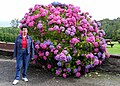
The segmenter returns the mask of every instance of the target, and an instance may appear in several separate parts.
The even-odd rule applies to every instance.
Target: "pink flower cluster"
[[[41,5],[37,4],[32,8],[30,8],[28,13],[25,13],[24,18],[20,21],[21,23],[20,28],[23,24],[24,25],[28,26],[29,30],[28,30],[30,35],[31,34],[36,42],[35,45],[35,54],[33,63],[39,63],[48,69],[53,72],[58,76],[62,76],[65,78],[68,76],[73,74],[77,77],[79,77],[91,68],[102,63],[102,61],[109,57],[109,55],[107,52],[106,47],[106,43],[103,37],[105,34],[104,30],[99,30],[100,25],[100,21],[98,24],[96,20],[92,20],[92,16],[87,12],[81,12],[81,11],[80,7],[75,6],[71,4],[68,5],[59,3],[60,2],[54,2],[50,4],[46,6],[47,5]],[[36,41],[38,40],[40,40],[40,41]]]
[[[78,38],[72,38],[70,41],[71,44],[75,44],[79,42],[80,42]]]

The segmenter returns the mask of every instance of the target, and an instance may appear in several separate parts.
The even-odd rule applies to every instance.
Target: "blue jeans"
[[[17,55],[16,60],[16,75],[15,79],[19,80],[20,78],[20,72],[22,67],[23,67],[22,76],[24,79],[26,76],[27,70],[29,65],[30,55],[27,54],[27,50],[25,49],[20,49],[20,53],[21,54]]]

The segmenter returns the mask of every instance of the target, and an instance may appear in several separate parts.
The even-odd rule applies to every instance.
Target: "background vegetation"
[[[18,28],[8,27],[0,27],[0,41],[7,42],[14,42],[15,40],[15,39],[19,33],[19,29]]]
[[[120,39],[120,18],[118,17],[117,19],[113,19],[113,20],[106,19],[100,20],[102,26],[100,27],[103,28],[106,34],[105,37],[107,39],[112,39],[112,41],[118,41],[116,40]]]

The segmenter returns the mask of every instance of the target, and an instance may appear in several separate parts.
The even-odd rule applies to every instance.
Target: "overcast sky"
[[[116,19],[114,18],[120,17],[120,10],[119,12],[120,4],[120,0],[0,0],[0,21],[11,21],[11,20],[16,18],[21,19],[22,19],[22,18],[27,11],[28,13],[28,10],[30,7],[34,7],[35,4],[43,4],[48,5],[48,4],[53,2],[56,1],[67,4],[72,4],[76,6],[79,6],[82,12],[89,12],[91,16],[92,14],[93,18],[93,19],[100,20],[107,18],[112,19]]]

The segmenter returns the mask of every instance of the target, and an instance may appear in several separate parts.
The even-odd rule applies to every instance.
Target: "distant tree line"
[[[112,20],[106,19],[100,20],[102,26],[101,27],[102,30],[103,28],[106,34],[105,37],[107,39],[112,39],[114,41],[118,41],[116,40],[120,39],[120,17],[116,18],[118,19],[114,19]]]
[[[14,42],[15,40],[15,39],[19,33],[19,29],[18,28],[8,27],[0,27],[0,41],[7,42]]]

